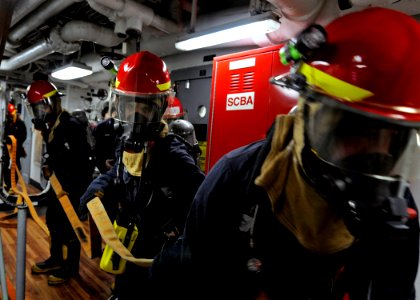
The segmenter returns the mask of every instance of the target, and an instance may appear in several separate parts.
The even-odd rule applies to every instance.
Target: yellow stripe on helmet
[[[56,94],[57,92],[57,90],[53,90],[43,95],[44,98],[48,98]]]
[[[115,88],[118,88],[120,84],[120,81],[117,79],[115,79],[115,83],[114,84]]]
[[[157,84],[156,87],[161,91],[165,91],[170,89],[171,85],[171,81],[168,81],[168,82],[161,84]]]
[[[327,94],[334,97],[347,101],[352,102],[358,102],[364,99],[373,95],[373,93],[369,91],[356,86],[336,78],[307,64],[302,62],[299,71],[301,74],[305,75],[307,80],[308,84],[313,85],[319,88]]]

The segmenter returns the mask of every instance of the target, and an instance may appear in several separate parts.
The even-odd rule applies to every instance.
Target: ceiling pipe
[[[77,44],[73,44],[64,42],[61,38],[59,34],[57,28],[50,33],[50,37],[44,41],[42,41],[31,47],[8,59],[4,59],[1,61],[0,70],[10,71],[15,70],[25,65],[35,61],[43,58],[46,56],[55,52],[59,52],[65,54],[69,54],[79,50],[81,45]]]
[[[15,2],[14,0],[3,0],[2,3],[2,9],[0,9],[0,58],[0,62],[4,52],[5,47],[5,43],[7,39],[7,35],[9,30],[12,16],[11,13],[12,12],[14,8]]]
[[[115,47],[125,40],[117,36],[113,31],[113,30],[90,23],[82,21],[69,21],[61,30],[61,36],[63,40],[68,42],[83,41],[90,41],[102,45],[106,47]]]
[[[98,44],[109,47],[118,45],[123,39],[118,38],[112,30],[103,28],[91,23],[79,21],[71,21],[64,26],[61,30],[57,28],[51,31],[49,38],[15,55],[8,59],[4,59],[1,61],[0,70],[4,70],[8,71],[17,69],[25,65],[47,56],[55,52],[67,55],[75,52],[80,49],[80,43],[76,43],[79,41],[84,40],[96,41]]]
[[[127,31],[134,30],[140,32],[143,30],[143,25],[151,26],[165,33],[171,33],[180,32],[180,28],[176,23],[156,15],[152,9],[139,3],[129,0],[87,0],[88,4],[94,9],[101,13],[106,15],[110,20],[116,23],[115,30],[116,34],[127,34]]]
[[[27,0],[23,1],[14,1],[17,2],[15,7],[13,11],[13,14],[11,23],[11,27],[12,27],[37,8],[39,6],[47,0]]]
[[[191,33],[195,32],[195,28],[197,20],[198,5],[197,2],[199,0],[192,0],[192,5],[191,16],[189,32]]]
[[[334,18],[339,14],[337,1],[333,0],[268,0],[281,16],[280,21],[282,25],[278,31],[265,35],[259,40],[248,39],[231,45],[235,47],[254,46],[263,46],[281,42],[295,35],[301,27],[303,29],[309,24],[321,19],[325,22]],[[156,28],[164,32],[173,33],[158,39],[145,41],[145,45],[149,44],[148,50],[162,56],[167,56],[181,52],[174,47],[167,50],[162,50],[162,42],[173,41],[172,46],[180,34],[179,26],[173,22],[155,15],[151,9],[130,0],[86,0],[92,8],[105,15],[112,21],[126,25],[124,33],[121,26],[121,33],[126,34],[128,29],[142,30],[143,24]],[[90,23],[70,23],[69,26],[61,30],[65,38],[60,37],[64,43],[85,40],[92,40],[102,44],[106,39],[107,43],[119,43],[122,38],[114,35],[110,38],[110,33],[95,25],[84,26]],[[3,60],[0,66],[0,70],[12,70],[50,54],[54,52],[62,53],[62,49],[46,40],[14,56],[7,60]],[[212,15],[206,20],[206,16],[200,16],[200,21],[193,25],[198,32],[201,25],[205,23],[220,23],[223,18]],[[243,17],[237,9],[228,16],[225,23]],[[14,33],[13,37],[15,41],[19,41],[19,37],[23,34],[23,29],[17,29]],[[67,0],[64,6],[80,0]],[[130,19],[136,19],[141,21],[136,23],[130,23]],[[38,20],[42,23],[46,18],[38,16]],[[50,12],[55,11],[59,5],[55,4]],[[97,38],[105,33],[108,38]],[[215,48],[228,47],[229,43]],[[75,43],[75,48],[79,49],[80,45]],[[130,28],[126,26],[139,26],[136,28]],[[51,1],[55,3],[64,1]],[[331,5],[334,1],[335,6]]]
[[[8,47],[15,47],[19,45],[21,40],[28,34],[41,25],[45,23],[45,21],[61,12],[71,5],[77,2],[81,2],[83,0],[62,0],[58,1],[54,0],[54,1],[45,2],[33,13],[20,24],[12,28],[8,36]]]

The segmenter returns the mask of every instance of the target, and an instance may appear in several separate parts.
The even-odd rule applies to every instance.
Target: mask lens
[[[395,166],[402,156],[408,144],[410,133],[412,129],[392,124],[381,120],[374,119],[319,103],[310,103],[308,113],[313,117],[305,120],[307,136],[311,147],[319,157],[328,162],[341,168],[366,174],[390,176],[399,174],[392,174]]]
[[[44,120],[47,113],[47,109],[46,105],[42,102],[37,102],[39,103],[31,104],[31,106],[34,118],[35,119]]]
[[[168,95],[167,94],[149,95],[140,96],[130,95],[126,95],[114,94],[112,98],[110,107],[117,112],[116,119],[122,122],[133,124],[136,123],[144,124],[142,123],[155,123],[160,122],[163,112],[165,108],[165,100]]]

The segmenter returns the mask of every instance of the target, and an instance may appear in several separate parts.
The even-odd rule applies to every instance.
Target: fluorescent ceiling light
[[[265,34],[276,30],[280,27],[280,23],[273,19],[273,14],[270,12],[263,14],[255,15],[245,19],[234,22],[221,25],[212,28],[204,31],[190,34],[184,37],[179,41],[175,43],[175,47],[179,50],[187,51],[212,46],[243,39],[258,35]]]
[[[76,62],[71,63],[63,66],[52,72],[51,76],[54,78],[62,80],[70,80],[87,76],[92,74],[93,73],[92,68],[84,64]]]

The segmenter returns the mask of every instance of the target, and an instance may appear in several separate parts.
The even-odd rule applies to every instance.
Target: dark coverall
[[[90,146],[87,141],[85,128],[73,117],[66,110],[59,115],[58,126],[42,134],[46,143],[47,153],[44,155],[45,161],[44,165],[51,169],[55,174],[69,198],[76,211],[79,205],[79,199],[88,186],[92,179],[92,168],[89,160]],[[51,192],[51,197],[47,202],[46,221],[51,237],[51,246],[50,250],[51,258],[59,262],[62,266],[64,272],[69,272],[70,276],[78,273],[79,268],[80,252],[80,244],[68,219],[59,201],[53,192]],[[67,246],[67,260],[63,259],[63,245]]]
[[[211,169],[197,193],[185,226],[185,239],[183,253],[190,253],[192,266],[194,271],[189,278],[180,280],[180,295],[184,299],[278,299],[311,300],[415,300],[414,283],[418,266],[419,244],[419,226],[417,217],[409,220],[407,224],[409,229],[404,236],[397,239],[380,233],[367,239],[356,240],[349,248],[333,253],[317,253],[309,251],[300,244],[296,238],[274,215],[270,201],[266,191],[253,182],[260,173],[261,167],[272,145],[273,131],[267,138],[237,149],[226,155]],[[415,203],[408,190],[405,196],[410,207],[417,210]],[[284,136],[287,143],[291,135],[288,131]],[[285,202],[285,194],[278,204]],[[306,218],[303,211],[299,217]]]
[[[108,168],[106,164],[106,160],[115,160],[115,155],[117,143],[117,131],[114,127],[114,118],[110,118],[102,121],[97,124],[92,133],[95,140],[95,151],[96,165],[100,172],[102,174],[108,171]]]
[[[100,190],[104,195],[103,202],[107,203],[120,201],[121,207],[117,217],[117,223],[126,226],[130,220],[135,222],[139,232],[137,239],[131,252],[135,257],[148,258],[154,258],[168,242],[174,241],[183,230],[185,219],[194,195],[204,178],[204,174],[199,168],[183,139],[170,133],[164,138],[160,138],[150,143],[149,154],[150,159],[141,176],[134,176],[128,173],[126,169],[117,162],[111,170],[95,179],[81,199],[81,211],[88,201]],[[119,300],[136,298],[140,299],[156,299],[157,292],[149,279],[149,268],[143,268],[131,263],[127,262],[125,273],[116,276],[114,294]],[[115,216],[114,211],[108,211],[109,215]]]
[[[14,121],[10,118],[7,119],[5,126],[4,137],[7,143],[7,136],[11,135],[15,137],[17,146],[16,153],[16,164],[18,169],[21,170],[21,158],[26,156],[26,153],[24,149],[23,144],[27,137],[27,129],[24,121],[20,117],[18,113],[16,116],[16,120]],[[4,155],[3,159],[4,181],[6,188],[11,188],[10,177],[10,168],[9,170],[10,163],[10,159],[8,150],[6,146],[3,150]]]

